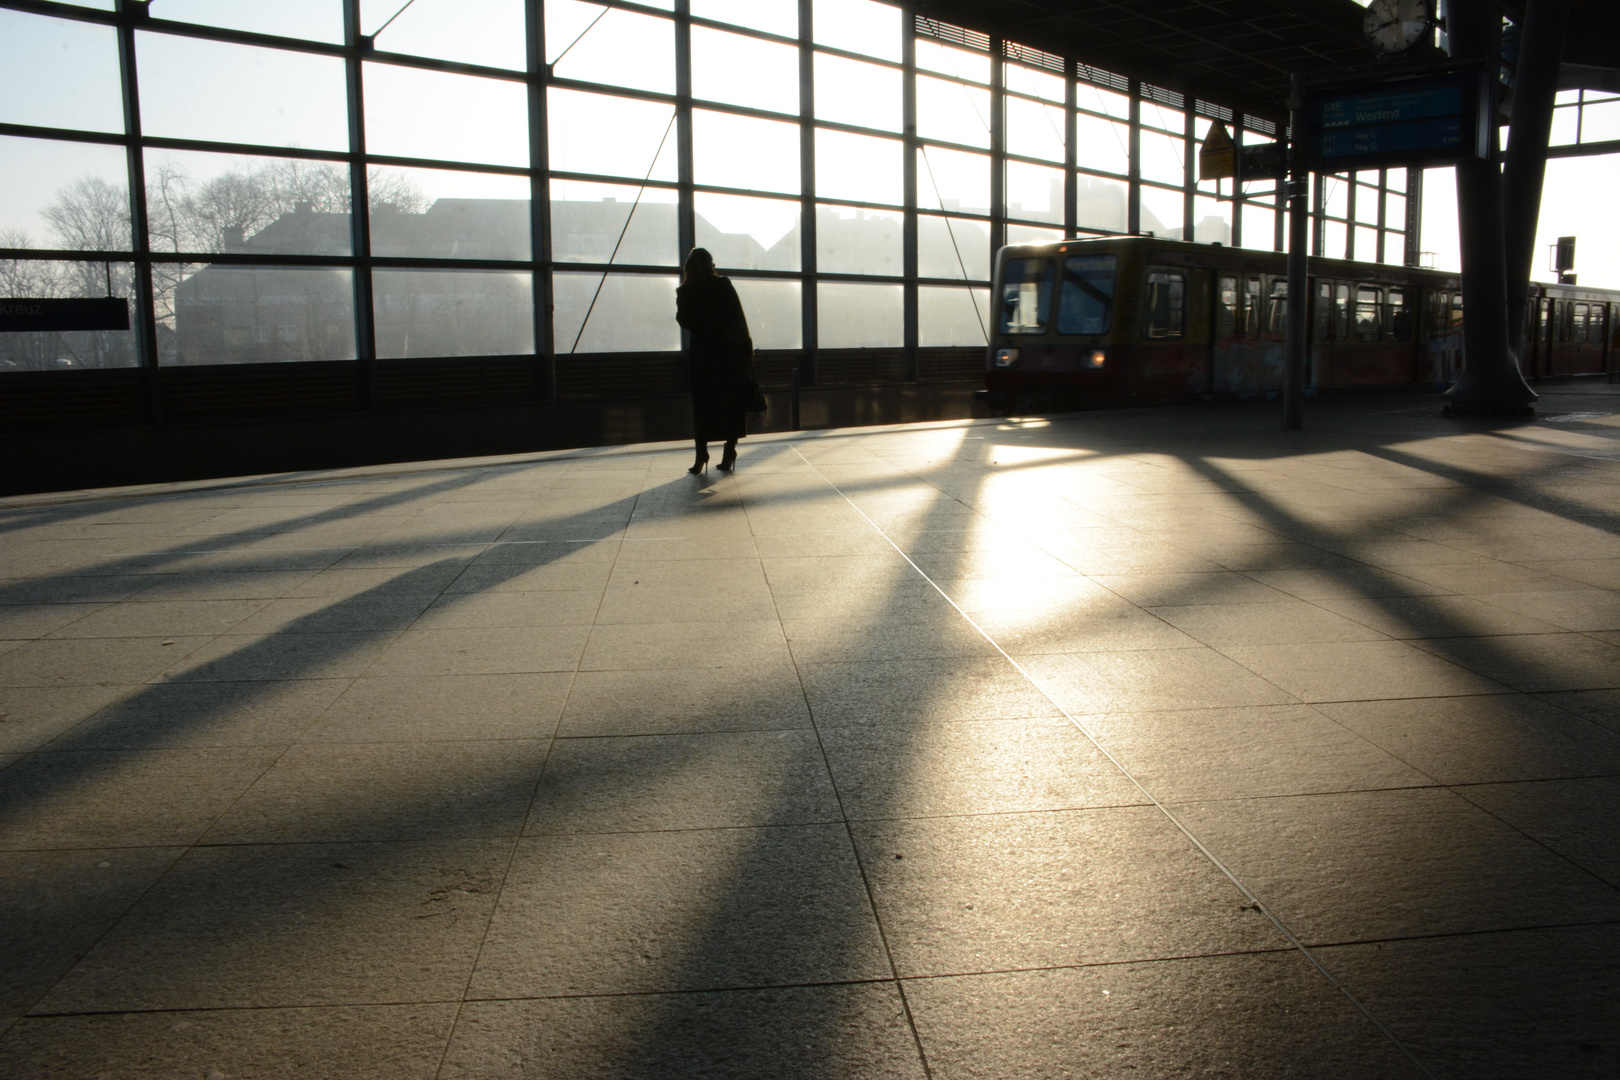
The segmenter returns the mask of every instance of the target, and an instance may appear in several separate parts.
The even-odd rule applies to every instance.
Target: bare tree
[[[59,191],[54,202],[40,213],[51,227],[61,248],[92,251],[127,250],[131,245],[130,209],[127,188],[94,176],[81,176]]]

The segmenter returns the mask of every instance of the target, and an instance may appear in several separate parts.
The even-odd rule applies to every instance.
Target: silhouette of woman
[[[677,322],[690,333],[689,361],[696,460],[688,472],[695,475],[707,469],[709,440],[723,440],[724,450],[718,469],[728,472],[735,468],[737,440],[745,435],[745,381],[754,350],[741,304],[730,280],[717,274],[713,258],[705,248],[693,248],[682,269],[682,282],[677,290]]]

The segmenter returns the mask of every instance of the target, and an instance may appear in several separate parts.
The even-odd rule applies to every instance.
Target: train
[[[1288,307],[1285,254],[1140,236],[1069,240],[1003,247],[996,257],[983,398],[992,411],[1020,404],[1050,407],[1197,398],[1269,396],[1282,390]],[[1451,384],[1462,370],[1462,280],[1456,273],[1325,258],[1310,259],[1307,389]],[[1533,282],[1529,302],[1531,335],[1522,367],[1528,377],[1613,374],[1620,354],[1620,291]]]

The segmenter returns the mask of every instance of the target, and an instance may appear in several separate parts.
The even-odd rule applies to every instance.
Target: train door
[[[1145,273],[1140,338],[1129,382],[1129,392],[1145,396],[1180,396],[1207,392],[1209,387],[1210,313],[1206,307],[1211,289],[1208,271],[1191,268],[1149,265]]]
[[[1548,373],[1550,337],[1552,318],[1553,300],[1545,297],[1532,297],[1526,336],[1526,354],[1522,367],[1525,374],[1530,377],[1538,377]]]
[[[1216,275],[1215,289],[1216,313],[1214,322],[1215,336],[1211,349],[1210,386],[1214,392],[1248,396],[1281,387],[1280,354],[1274,357],[1268,346],[1268,313],[1263,278],[1259,275],[1247,275],[1234,272],[1221,272]]]

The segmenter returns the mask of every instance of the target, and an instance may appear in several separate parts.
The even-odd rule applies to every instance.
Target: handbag
[[[745,365],[742,392],[745,411],[763,415],[767,410],[768,404],[755,376],[753,360],[750,349],[750,354]]]

